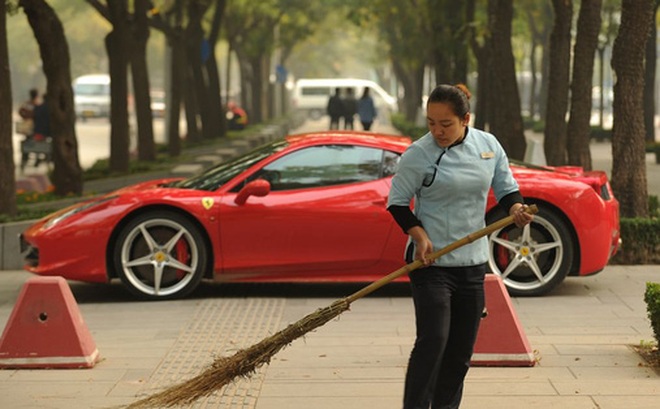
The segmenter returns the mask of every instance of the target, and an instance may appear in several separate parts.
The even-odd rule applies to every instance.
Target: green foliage
[[[102,159],[98,160],[89,168],[84,171],[83,176],[83,180],[87,181],[111,177],[123,176],[129,174],[146,173],[170,168],[173,162],[180,161],[188,158],[185,156],[174,159],[168,156],[166,145],[164,148],[159,145],[157,147],[157,155],[155,161],[129,161],[129,168],[127,173],[121,173],[110,171],[109,159]]]
[[[18,212],[16,216],[11,216],[6,214],[0,213],[0,223],[6,223],[23,221],[30,220],[36,220],[41,218],[53,212],[53,209],[40,209],[20,208],[19,206]]]
[[[653,264],[660,263],[660,219],[656,218],[621,218],[620,223],[622,245],[619,251],[610,262],[613,264]]]
[[[654,153],[655,155],[655,162],[660,165],[660,143],[656,142],[652,143],[647,143],[646,148],[646,152],[649,153]]]
[[[406,120],[404,115],[401,113],[395,113],[391,115],[391,121],[393,126],[403,135],[411,137],[414,140],[419,138],[429,132],[425,125],[424,127],[420,127]]]
[[[646,282],[646,289],[644,299],[647,305],[648,318],[650,319],[655,339],[658,345],[660,345],[660,283]]]
[[[41,193],[37,192],[20,192],[16,194],[16,202],[18,206],[38,203],[56,200],[62,198],[58,196],[52,191],[48,192]]]
[[[592,126],[590,132],[590,137],[598,141],[606,141],[604,140],[610,141],[612,137],[612,130],[610,129],[606,129],[596,126]]]
[[[523,125],[525,129],[531,130],[538,133],[543,133],[545,129],[545,123],[543,120],[537,119],[532,118],[527,116],[523,118]]]
[[[653,195],[649,195],[649,217],[654,218],[660,218],[660,202],[658,198],[658,196]]]

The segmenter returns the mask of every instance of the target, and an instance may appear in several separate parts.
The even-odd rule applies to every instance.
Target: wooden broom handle
[[[450,244],[441,249],[433,252],[429,255],[429,259],[436,259],[478,239],[488,235],[514,222],[514,216],[508,216],[497,221]],[[356,292],[346,298],[349,304],[367,295],[403,275],[411,272],[423,266],[422,260],[415,260]],[[538,207],[535,205],[530,205],[526,210],[527,213],[534,214],[538,212]]]

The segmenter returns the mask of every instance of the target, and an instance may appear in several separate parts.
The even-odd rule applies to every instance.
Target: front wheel
[[[539,211],[534,217],[534,221],[521,229],[512,224],[496,231],[489,236],[489,264],[492,272],[501,276],[504,283],[511,295],[516,296],[539,296],[548,293],[563,281],[569,272],[573,261],[573,240],[569,229],[563,219],[553,211],[539,204]],[[487,220],[489,224],[503,217],[505,213],[499,210],[488,215]]]
[[[180,298],[189,294],[198,286],[204,274],[208,258],[208,251],[200,229],[185,217],[177,213],[168,211],[156,211],[139,215],[128,223],[119,234],[113,258],[115,270],[123,283],[132,294],[144,299],[157,300]]]

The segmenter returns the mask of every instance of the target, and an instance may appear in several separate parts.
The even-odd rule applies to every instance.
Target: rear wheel
[[[573,260],[573,241],[569,229],[563,219],[552,210],[540,205],[532,223],[521,229],[514,225],[510,225],[494,232],[489,238],[489,264],[492,272],[501,276],[504,283],[511,295],[520,296],[538,296],[548,293],[563,281],[570,270]],[[490,223],[504,217],[504,212],[499,210],[488,215],[486,222]]]
[[[131,293],[141,298],[155,300],[179,298],[187,295],[197,287],[204,274],[208,258],[208,251],[200,229],[193,223],[178,213],[166,211],[157,211],[143,214],[130,221],[122,230],[118,237],[117,246],[114,252],[114,268],[123,283]]]

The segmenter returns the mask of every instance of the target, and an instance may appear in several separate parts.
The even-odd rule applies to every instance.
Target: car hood
[[[183,178],[164,178],[160,179],[156,179],[143,182],[127,186],[119,189],[107,194],[115,196],[119,195],[135,193],[136,192],[166,187],[170,183],[181,180]]]

